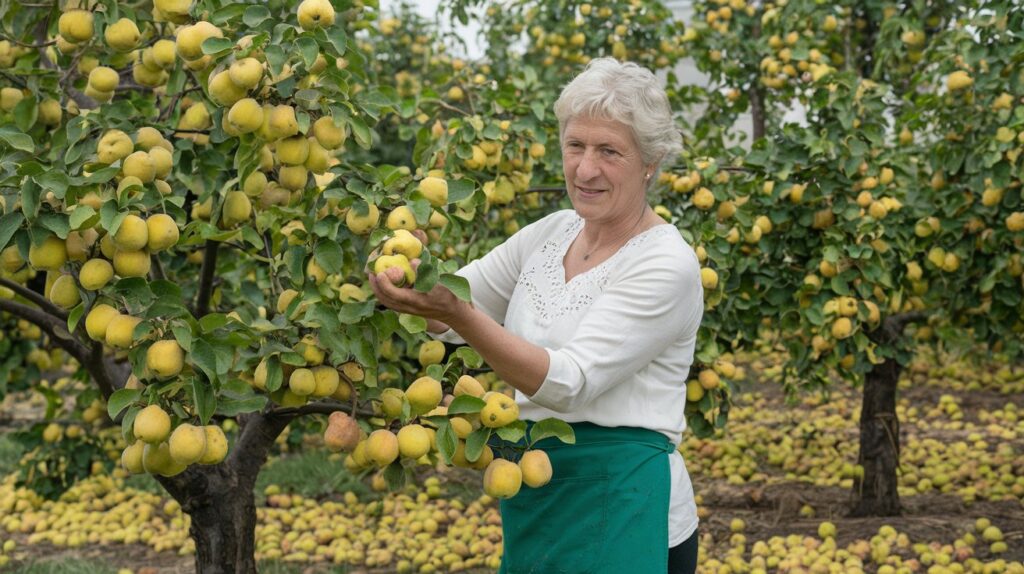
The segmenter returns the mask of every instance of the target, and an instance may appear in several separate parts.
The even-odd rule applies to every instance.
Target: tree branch
[[[338,402],[327,402],[321,401],[304,405],[300,407],[282,407],[272,409],[265,414],[269,417],[287,416],[296,417],[314,414],[329,414],[340,411],[347,412],[353,417],[360,416],[374,416],[372,409],[358,408],[350,404],[345,404]]]
[[[214,274],[215,270],[219,246],[217,242],[207,239],[202,265],[200,283],[196,307],[196,317],[200,318],[206,315],[209,311],[209,307],[212,294]]]
[[[51,302],[43,296],[25,286],[5,278],[0,278],[0,286],[4,286],[12,290],[17,294],[33,303],[49,314],[66,321],[68,316],[67,312]]]
[[[756,78],[751,83],[748,95],[750,101],[750,105],[752,122],[752,140],[756,142],[758,140],[764,138],[766,120],[764,106],[764,95],[760,88],[760,85]],[[753,21],[752,39],[755,43],[761,35],[761,22],[760,17],[755,17]]]
[[[886,317],[880,326],[874,330],[867,333],[868,337],[873,341],[880,343],[891,343],[897,341],[902,335],[902,331],[908,324],[920,321],[925,320],[929,317],[929,313],[922,311],[909,311],[911,312],[900,313]]]
[[[71,334],[67,330],[66,322],[62,322],[57,318],[41,310],[6,299],[0,299],[0,311],[4,311],[35,324],[45,331],[50,336],[54,343],[61,347],[81,362],[84,363],[88,354],[88,349]]]

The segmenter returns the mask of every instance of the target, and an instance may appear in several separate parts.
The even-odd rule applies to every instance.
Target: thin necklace
[[[635,224],[623,235],[628,238],[633,231],[637,228],[644,217],[646,210],[642,210],[640,216],[637,220]],[[601,247],[595,247],[588,252],[589,253],[584,253],[583,258],[584,262],[590,259],[588,258],[595,253]],[[621,241],[621,236],[616,242],[610,245],[615,245]]]

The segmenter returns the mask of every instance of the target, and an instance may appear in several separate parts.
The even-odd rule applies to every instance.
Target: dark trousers
[[[668,566],[668,574],[695,574],[698,555],[698,534],[696,530],[688,539],[676,546],[669,549]]]

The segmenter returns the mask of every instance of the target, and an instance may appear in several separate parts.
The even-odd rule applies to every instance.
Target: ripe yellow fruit
[[[448,183],[444,178],[438,177],[426,177],[419,183],[418,188],[420,192],[429,202],[434,207],[442,207],[448,203]]]
[[[539,450],[530,450],[525,452],[519,462],[522,476],[522,482],[528,486],[534,488],[538,488],[550,482],[553,472],[551,462],[546,452]]]
[[[339,411],[335,411],[329,416],[328,425],[324,435],[324,442],[326,447],[333,452],[337,452],[344,451],[349,452],[353,450],[359,442],[360,438],[360,429],[356,421],[346,413]]]
[[[500,393],[495,393],[486,399],[486,403],[480,413],[480,419],[482,424],[490,428],[496,428],[504,426],[513,422],[519,418],[519,407],[512,398]]]
[[[1017,232],[1024,231],[1024,212],[1014,212],[1006,217],[1005,224],[1008,230],[1012,232]]]
[[[85,321],[86,331],[89,337],[95,341],[105,341],[108,327],[113,318],[119,315],[119,311],[107,304],[101,303],[94,306],[87,315]]]
[[[61,15],[58,21],[58,30],[60,35],[69,42],[78,43],[86,42],[91,39],[94,33],[94,21],[92,12],[86,10],[74,9],[65,12]]]
[[[194,0],[154,0],[154,7],[164,15],[169,17],[172,22],[179,23],[176,18],[184,17],[188,15]]]
[[[242,191],[231,191],[226,194],[223,206],[221,220],[224,226],[230,228],[246,221],[252,216],[252,203],[248,196]]]
[[[133,433],[136,439],[151,444],[159,443],[166,440],[170,434],[171,430],[171,419],[167,412],[162,409],[159,405],[151,404],[138,412],[133,424]]]
[[[456,397],[466,394],[480,398],[484,395],[485,390],[482,384],[474,377],[467,375],[463,375],[458,380],[453,391],[453,395]]]
[[[113,259],[113,266],[116,273],[122,278],[135,277],[147,277],[151,268],[151,261],[150,256],[145,250],[125,251],[119,249],[115,253]]]
[[[206,433],[203,427],[193,425],[189,423],[184,423],[175,428],[168,441],[170,457],[177,463],[185,466],[198,462],[206,451]]]
[[[213,75],[209,78],[208,90],[212,100],[219,105],[224,106],[231,106],[247,96],[247,90],[235,84],[231,79],[228,71],[224,70]]]
[[[223,38],[223,32],[210,22],[201,20],[192,25],[184,26],[178,29],[176,36],[176,49],[179,56],[186,60],[193,61],[200,60],[204,55],[202,51],[202,45],[204,41],[210,38]]]
[[[173,69],[176,62],[176,47],[174,41],[167,39],[160,39],[151,48],[152,59],[159,67],[165,70]]]
[[[184,471],[186,467],[182,465],[178,465],[170,456],[169,446],[166,440],[158,443],[144,443],[143,452],[143,467],[145,472],[156,475],[168,476],[172,476]]]
[[[422,367],[426,368],[428,366],[438,364],[443,360],[445,352],[444,344],[442,341],[432,340],[423,343],[420,347],[418,354],[418,360]]]
[[[704,390],[711,390],[720,386],[721,382],[719,375],[713,369],[703,369],[698,376],[698,381]]]
[[[34,269],[52,271],[58,269],[66,263],[67,259],[67,252],[66,243],[54,235],[50,235],[39,245],[32,243],[29,249],[29,263]]]
[[[336,391],[340,383],[340,377],[337,369],[332,366],[323,365],[312,369],[315,381],[315,388],[311,395],[318,397],[327,397],[333,395]]]
[[[439,405],[443,397],[443,390],[440,382],[433,378],[428,376],[424,376],[417,379],[406,389],[405,396],[409,403],[413,414],[418,415],[431,411]]]
[[[416,279],[416,273],[408,259],[403,254],[397,254],[393,255],[383,255],[377,258],[374,262],[373,271],[377,274],[386,273],[389,269],[394,268],[400,269],[403,274],[396,284],[397,286],[412,285]]]
[[[268,140],[277,140],[283,138],[294,136],[298,133],[298,125],[293,106],[283,105],[274,106],[268,115],[264,114],[267,125]]]
[[[289,390],[297,396],[304,397],[312,394],[316,388],[316,380],[312,370],[305,368],[298,368],[293,371],[289,379],[288,386]]]
[[[114,129],[116,130],[108,130],[100,139],[97,146],[97,158],[99,162],[106,164],[111,164],[124,158],[131,154],[134,148],[131,138],[123,131]]]
[[[400,454],[399,447],[399,442],[397,436],[389,430],[383,429],[379,429],[371,433],[366,442],[366,455],[367,459],[379,468],[383,468],[396,460]]]
[[[336,16],[335,11],[329,0],[303,0],[299,5],[297,9],[297,17],[299,25],[305,30],[312,30],[319,27],[324,28],[328,27],[334,24]]]
[[[704,396],[705,390],[698,380],[692,379],[686,382],[686,397],[688,402],[699,402]]]
[[[507,460],[499,458],[493,460],[487,467],[484,474],[483,483],[484,492],[489,496],[500,499],[505,499],[513,497],[519,492],[522,484],[523,476],[519,465]]]
[[[382,253],[385,255],[401,254],[411,261],[421,255],[423,248],[422,242],[408,230],[400,229],[394,232],[393,237],[387,240],[382,247]]]
[[[713,269],[705,267],[700,269],[700,272],[702,285],[705,290],[712,291],[717,288],[719,279],[717,272]]]
[[[312,129],[312,133],[322,147],[329,150],[337,149],[345,142],[346,134],[344,126],[340,127],[336,126],[332,116],[323,116],[314,122]]]
[[[840,340],[849,337],[852,333],[853,326],[850,318],[846,317],[840,317],[832,324],[831,331],[833,337]]]
[[[255,58],[251,57],[247,57],[236,61],[229,66],[228,73],[231,81],[238,87],[244,90],[248,90],[257,86],[263,78],[263,64]]]
[[[264,120],[264,115],[262,106],[254,99],[250,98],[243,98],[234,103],[227,115],[227,120],[232,128],[240,134],[252,133],[260,128]]]
[[[946,80],[947,88],[951,91],[956,91],[967,88],[973,84],[973,80],[969,74],[965,71],[959,70],[953,72],[947,76],[947,82]]]
[[[146,221],[134,214],[129,214],[124,219],[121,225],[114,236],[114,242],[117,249],[128,251],[136,251],[145,247],[148,242],[148,227]]]
[[[172,217],[166,214],[153,214],[146,220],[147,230],[147,247],[150,253],[155,253],[166,249],[175,245],[179,238],[179,231],[176,223]]]
[[[431,438],[429,433],[426,428],[418,424],[410,424],[401,428],[397,435],[398,444],[400,456],[404,458],[417,459],[431,451]]]
[[[212,425],[206,425],[203,427],[206,437],[206,448],[198,463],[204,465],[211,465],[220,463],[226,456],[228,451],[228,442],[225,434],[222,428],[214,424]]]
[[[309,142],[302,134],[282,139],[276,143],[276,155],[280,163],[288,165],[301,165],[305,163],[309,153]]]
[[[130,347],[135,339],[133,335],[135,327],[143,320],[127,315],[117,314],[111,318],[107,324],[105,335],[105,340],[108,345],[115,348],[126,349]]]
[[[122,453],[121,460],[122,468],[132,474],[141,474],[145,472],[143,464],[143,454],[146,443],[137,440],[125,448]]]
[[[97,66],[90,71],[88,78],[88,85],[95,90],[103,92],[112,92],[119,86],[119,76],[117,72],[111,68],[103,66]]]
[[[63,274],[55,280],[49,291],[49,298],[51,302],[66,310],[72,308],[78,304],[81,300],[77,285],[73,276],[68,274]]]
[[[127,177],[136,177],[143,183],[149,183],[153,181],[155,177],[156,171],[152,158],[149,153],[142,151],[137,151],[124,158],[122,165],[122,173]]]
[[[386,226],[391,230],[406,229],[404,230],[412,231],[416,229],[417,225],[415,217],[412,211],[408,206],[403,205],[397,207],[390,212],[386,220]]]
[[[122,52],[129,52],[137,47],[141,36],[141,34],[135,22],[127,18],[122,18],[107,27],[104,34],[104,38],[108,46],[117,51]]]
[[[693,205],[699,209],[704,210],[709,210],[714,206],[715,200],[713,193],[707,187],[702,187],[695,192],[692,198]]]
[[[351,232],[357,235],[364,235],[369,233],[378,225],[380,217],[379,210],[376,206],[371,204],[367,212],[360,213],[355,206],[349,208],[346,214],[346,225]]]
[[[380,398],[380,407],[386,417],[393,419],[399,417],[402,413],[405,394],[401,389],[393,388],[387,388],[382,391]]]
[[[176,376],[182,371],[184,364],[184,352],[176,340],[162,340],[154,343],[148,348],[146,356],[146,365],[149,370],[156,375],[164,378]]]

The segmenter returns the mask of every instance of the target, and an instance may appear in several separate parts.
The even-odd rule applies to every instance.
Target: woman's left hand
[[[382,273],[376,274],[371,272],[368,274],[371,287],[378,300],[385,306],[397,312],[420,316],[426,319],[440,321],[450,325],[453,318],[457,317],[469,304],[459,299],[448,289],[438,283],[428,292],[424,293],[409,287],[398,287],[393,283],[401,280],[403,273],[399,268],[391,268]],[[414,268],[418,267],[419,259],[412,262]]]

